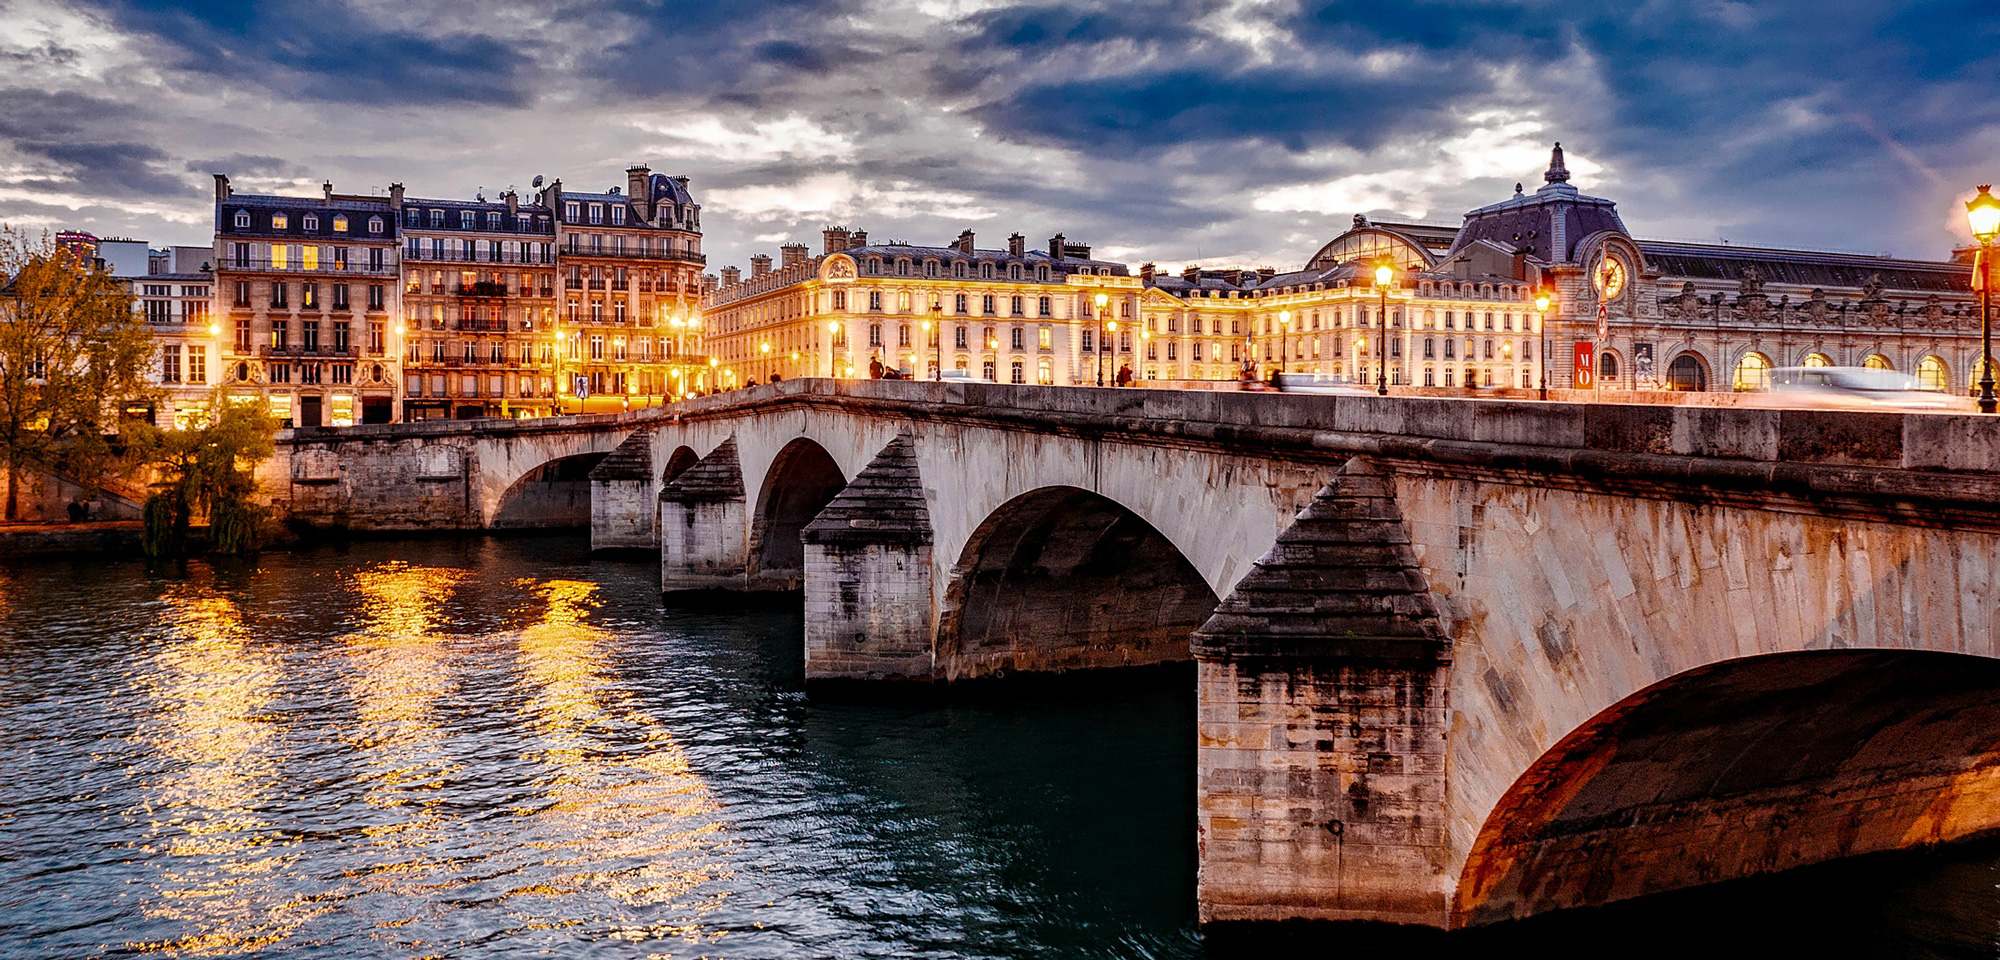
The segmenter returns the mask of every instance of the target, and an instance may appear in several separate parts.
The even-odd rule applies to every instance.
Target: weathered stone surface
[[[658,498],[658,532],[661,549],[661,588],[666,593],[723,589],[748,589],[749,518],[735,439],[733,434],[662,490]]]
[[[908,434],[896,436],[804,529],[805,656],[807,682],[834,680],[931,680],[935,674],[932,533],[913,444]]]

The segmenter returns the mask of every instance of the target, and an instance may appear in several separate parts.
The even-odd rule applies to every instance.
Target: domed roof
[[[651,199],[656,203],[689,204],[695,203],[685,184],[679,179],[662,174],[653,174],[650,178]]]

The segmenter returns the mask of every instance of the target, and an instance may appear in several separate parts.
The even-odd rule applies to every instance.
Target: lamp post
[[[1977,196],[1967,203],[1967,214],[1972,233],[1981,245],[1975,265],[1975,280],[1981,292],[1981,371],[1978,407],[1981,413],[1993,414],[2000,405],[2000,400],[1996,400],[1994,379],[1992,367],[1990,294],[1992,242],[2000,233],[2000,199],[1990,194],[1991,184],[1979,185]]]
[[[827,324],[828,336],[828,342],[827,351],[829,359],[829,378],[837,378],[837,361],[835,357],[835,345],[841,326],[838,321],[831,321]]]
[[[1538,316],[1538,329],[1540,340],[1540,380],[1539,399],[1548,400],[1548,367],[1546,321],[1546,313],[1552,301],[1550,293],[1545,289],[1538,292],[1534,301]]]
[[[1376,359],[1378,370],[1378,395],[1386,396],[1388,392],[1386,359],[1388,338],[1388,322],[1387,299],[1390,286],[1394,280],[1394,269],[1385,263],[1377,267],[1375,274],[1375,285],[1380,295],[1378,323],[1379,327],[1378,341],[1376,345]]]
[[[1104,316],[1108,309],[1109,298],[1107,294],[1097,293],[1094,298],[1096,309],[1095,319],[1097,327],[1096,345],[1097,386],[1104,386],[1105,325]]]
[[[941,352],[942,348],[942,321],[943,313],[941,295],[933,294],[931,305],[932,320],[926,322],[924,326],[934,350],[934,358],[933,379],[941,382],[942,368]]]
[[[991,357],[992,380],[997,383],[999,374],[998,361],[998,341],[997,336],[989,336],[985,343]]]
[[[1288,336],[1291,315],[1289,311],[1280,311],[1278,318],[1280,340],[1277,361],[1276,373],[1282,374],[1289,345]]]

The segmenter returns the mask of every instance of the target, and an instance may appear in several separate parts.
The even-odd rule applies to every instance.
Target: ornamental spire
[[[1550,184],[1561,183],[1567,183],[1569,179],[1569,173],[1565,165],[1563,152],[1560,142],[1556,142],[1552,151],[1551,164],[1545,175],[1545,181]]]

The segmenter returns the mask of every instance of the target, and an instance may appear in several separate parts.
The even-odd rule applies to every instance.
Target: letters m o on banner
[[[1595,389],[1595,355],[1594,342],[1580,341],[1574,344],[1575,350],[1573,384],[1576,389]]]

